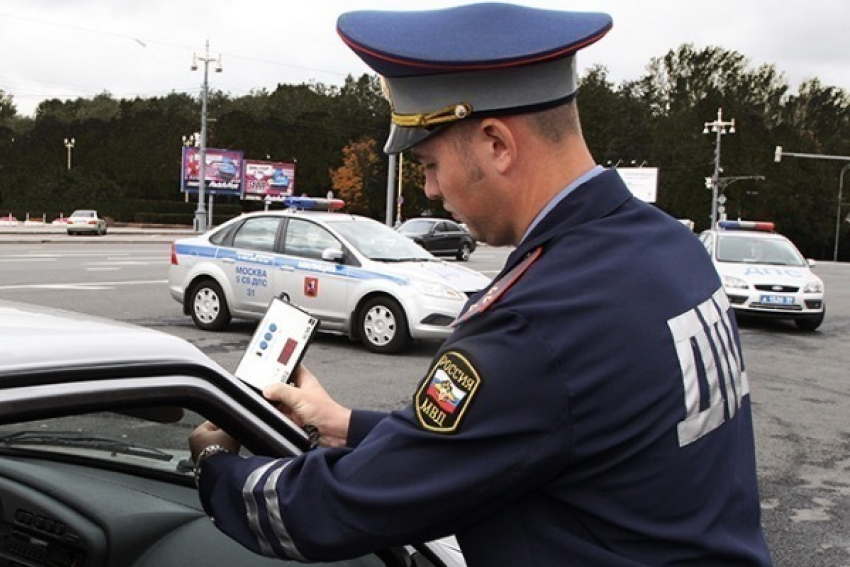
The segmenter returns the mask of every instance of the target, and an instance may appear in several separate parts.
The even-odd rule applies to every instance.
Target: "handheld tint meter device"
[[[287,382],[303,358],[309,343],[318,328],[318,320],[305,311],[276,297],[271,303],[255,332],[234,374],[239,379],[261,391],[267,385],[278,382]]]

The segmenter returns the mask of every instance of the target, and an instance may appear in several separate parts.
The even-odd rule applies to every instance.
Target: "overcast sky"
[[[341,12],[358,9],[426,9],[452,6],[470,2],[435,0],[315,0],[311,2],[274,0],[202,0],[191,2],[176,0],[1,0],[0,5],[0,90],[12,95],[19,113],[30,117],[41,100],[89,98],[106,91],[119,98],[164,96],[171,92],[199,93],[203,71],[190,72],[193,54],[203,55],[206,39],[213,57],[222,56],[223,73],[215,73],[210,65],[210,87],[239,97],[261,87],[272,91],[278,83],[318,82],[339,85],[349,73],[357,76],[369,70],[345,47],[334,31],[336,19]],[[823,84],[850,90],[850,0],[529,0],[522,3],[535,7],[608,12],[613,16],[614,27],[604,39],[578,54],[581,71],[597,63],[606,66],[613,83],[640,78],[651,58],[661,56],[687,42],[698,48],[716,46],[739,52],[750,60],[751,68],[772,63],[795,91],[802,81],[817,77]]]

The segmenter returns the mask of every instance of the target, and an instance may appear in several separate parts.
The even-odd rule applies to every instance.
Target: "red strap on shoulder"
[[[526,271],[542,253],[542,247],[539,247],[528,253],[523,260],[497,281],[491,285],[487,292],[450,324],[451,328],[464,322],[473,316],[485,311],[497,301]]]

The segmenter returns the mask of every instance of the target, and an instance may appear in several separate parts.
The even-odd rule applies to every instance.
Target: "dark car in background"
[[[428,251],[437,256],[452,256],[458,260],[463,261],[469,260],[471,253],[475,251],[477,244],[474,238],[460,225],[452,220],[436,218],[417,218],[406,221],[397,228],[400,233],[408,237]]]

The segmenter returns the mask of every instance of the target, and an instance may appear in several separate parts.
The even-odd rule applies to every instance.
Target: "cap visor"
[[[385,154],[398,154],[420,143],[442,129],[441,127],[430,129],[402,127],[391,122],[390,128],[390,132],[384,148]]]

